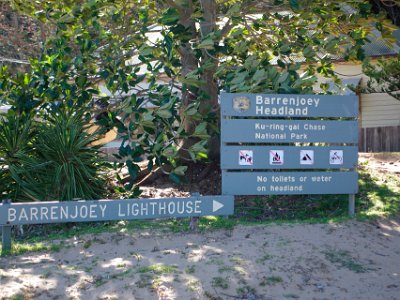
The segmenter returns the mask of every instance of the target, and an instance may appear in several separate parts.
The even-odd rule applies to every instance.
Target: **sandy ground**
[[[11,299],[17,295],[24,296],[16,299],[254,299],[400,299],[400,223],[392,219],[373,222],[358,222],[354,221],[337,224],[311,225],[298,224],[294,225],[239,226],[232,230],[198,234],[167,234],[157,231],[130,233],[107,233],[67,240],[59,252],[31,254],[1,258],[0,299]]]
[[[374,170],[384,174],[387,173],[400,177],[400,153],[359,153],[359,164],[363,165],[370,169],[374,169]]]
[[[400,299],[400,218],[365,222],[350,221],[338,224],[312,224],[238,226],[234,229],[201,233],[175,234],[156,231],[125,232],[88,235],[64,241],[53,241],[54,244],[63,244],[58,252],[25,254],[0,258],[0,299],[209,299],[213,300],[312,299]],[[400,157],[375,157],[371,155],[360,155],[360,162],[369,168],[379,170],[381,174],[400,174]]]

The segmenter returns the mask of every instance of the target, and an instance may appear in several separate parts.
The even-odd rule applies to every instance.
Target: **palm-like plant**
[[[85,118],[83,112],[71,112],[59,111],[50,113],[46,119],[32,121],[31,117],[27,115],[19,115],[11,111],[3,117],[0,123],[0,194],[2,198],[9,198],[15,201],[33,201],[88,199],[97,199],[103,196],[106,187],[105,176],[102,172],[103,161],[99,156],[99,145],[92,145],[100,136],[99,131],[89,131],[90,123],[89,119]]]
[[[0,195],[4,198],[10,198],[14,200],[24,200],[26,194],[27,182],[33,173],[31,171],[36,164],[32,156],[33,152],[32,143],[34,133],[30,116],[25,114],[20,115],[11,110],[6,115],[0,116],[1,121],[0,124]]]
[[[94,146],[92,143],[99,139],[100,135],[97,130],[89,134],[88,129],[91,124],[82,112],[64,112],[60,111],[52,114],[47,121],[39,126],[40,136],[39,134],[34,144],[38,157],[39,165],[47,164],[45,168],[41,170],[39,178],[46,191],[45,199],[52,200],[93,199],[97,199],[102,196],[105,189],[105,176],[101,174],[102,165],[102,161],[99,157],[99,149],[100,145]]]

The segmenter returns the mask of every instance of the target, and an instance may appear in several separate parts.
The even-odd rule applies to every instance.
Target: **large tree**
[[[13,7],[32,15],[43,23],[52,22],[58,28],[55,37],[48,41],[46,50],[36,64],[35,81],[41,92],[37,95],[42,101],[62,103],[72,106],[90,102],[94,97],[101,102],[110,122],[118,120],[119,131],[124,140],[119,155],[124,158],[133,177],[139,172],[137,162],[143,154],[147,155],[150,170],[156,165],[169,172],[173,179],[179,179],[187,168],[181,166],[180,159],[182,151],[189,152],[191,160],[207,156],[207,150],[219,148],[209,144],[218,133],[218,95],[221,91],[240,92],[312,93],[318,74],[337,81],[332,63],[333,59],[364,60],[363,44],[368,40],[368,34],[375,26],[387,38],[390,33],[378,15],[371,18],[371,6],[368,1],[356,0],[341,1],[335,0],[266,0],[262,1],[242,0],[67,0],[40,0],[36,1],[12,0]],[[118,101],[98,95],[94,88],[101,80]],[[75,82],[79,94],[69,92],[65,94],[65,89],[70,90],[70,82]],[[152,104],[153,110],[147,109],[145,103]]]

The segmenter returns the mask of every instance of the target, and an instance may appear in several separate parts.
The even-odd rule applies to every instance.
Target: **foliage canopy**
[[[71,109],[84,106],[98,109],[96,115],[101,115],[100,122],[109,127],[116,126],[123,140],[118,157],[129,170],[131,181],[124,187],[129,190],[134,189],[133,181],[141,171],[137,163],[145,157],[148,161],[147,170],[161,169],[177,182],[182,180],[186,169],[183,165],[182,158],[194,160],[207,158],[217,144],[214,139],[218,134],[218,95],[221,91],[244,92],[311,93],[319,75],[338,82],[332,63],[333,59],[363,60],[365,56],[362,47],[368,40],[368,35],[375,26],[386,39],[391,35],[382,16],[371,16],[369,1],[283,0],[266,1],[236,0],[129,0],[42,0],[34,1],[12,0],[13,7],[31,15],[44,23],[50,23],[56,28],[55,35],[47,41],[40,58],[32,61],[32,73],[17,78],[30,88],[22,92],[25,98],[19,95],[18,101],[31,103],[35,107],[63,107]],[[10,92],[5,79],[1,88],[9,101],[15,101],[14,93],[19,93],[17,88]],[[103,84],[111,94],[105,95],[99,92],[98,85]],[[321,84],[322,91],[328,92],[328,84]]]

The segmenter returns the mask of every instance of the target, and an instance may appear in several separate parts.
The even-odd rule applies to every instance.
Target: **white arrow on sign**
[[[213,212],[215,212],[222,208],[223,207],[225,206],[221,203],[215,200],[213,200]]]

